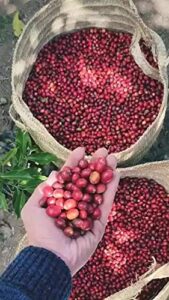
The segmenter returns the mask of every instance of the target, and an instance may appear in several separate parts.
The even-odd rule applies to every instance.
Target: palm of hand
[[[22,216],[27,233],[30,245],[44,248],[53,252],[65,262],[70,269],[72,275],[74,275],[88,260],[94,252],[104,233],[107,222],[107,219],[110,212],[119,180],[119,176],[117,172],[114,173],[114,179],[108,186],[107,190],[104,195],[104,201],[101,206],[102,214],[101,219],[94,222],[94,228],[84,236],[74,240],[66,237],[62,231],[56,227],[53,219],[47,217],[45,210],[39,207],[39,201],[43,195],[43,188],[46,184],[51,185],[56,181],[56,172],[52,172],[47,181],[39,186],[32,195],[22,211]],[[72,152],[72,153],[65,165],[72,167],[78,164],[79,160],[83,158],[85,153],[83,148],[79,148]],[[107,156],[108,153],[105,149],[100,149],[94,154],[93,159],[103,156],[107,157],[108,165],[114,168],[116,167],[116,161],[112,155]]]

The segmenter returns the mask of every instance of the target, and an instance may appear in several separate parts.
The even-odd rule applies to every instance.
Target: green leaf
[[[26,191],[30,193],[32,193],[38,185],[44,181],[45,179],[46,181],[46,177],[45,176],[43,180],[39,178],[38,179],[34,179],[27,181],[22,182],[22,188]],[[43,178],[42,175],[41,177]]]
[[[17,37],[19,37],[21,34],[23,30],[25,25],[24,24],[20,19],[19,16],[19,11],[16,11],[16,13],[14,15],[12,24],[13,30],[14,35]]]
[[[13,197],[14,201],[14,206],[15,212],[18,218],[20,217],[20,215],[21,211],[27,200],[26,196],[24,192],[19,190],[16,190]]]
[[[15,170],[7,172],[4,174],[5,173],[0,173],[0,179],[13,180],[28,180],[33,179],[33,170],[29,169],[22,169],[16,170],[15,168]]]
[[[30,152],[31,152],[30,150],[32,147],[32,141],[29,134],[28,133],[23,131],[19,129],[17,130],[16,141],[16,146],[18,149],[16,157],[17,163],[17,165],[23,168],[25,168],[27,165],[27,158]]]
[[[6,198],[4,194],[5,193],[0,192],[0,209],[6,210],[7,211],[8,210],[8,206]]]
[[[12,158],[14,158],[17,152],[17,148],[16,147],[12,149],[3,156],[0,160],[0,165],[4,166],[10,161],[11,161]]]
[[[18,128],[16,139],[16,146],[20,148],[21,152],[24,154],[27,152],[28,146],[30,149],[32,145],[32,141],[29,134],[28,133],[23,131],[19,129]]]
[[[52,161],[56,161],[57,159],[55,155],[48,153],[39,153],[37,154],[33,154],[28,157],[28,160],[38,163],[41,165],[45,165],[54,162]]]

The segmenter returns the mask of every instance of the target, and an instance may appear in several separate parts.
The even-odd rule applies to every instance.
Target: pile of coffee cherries
[[[104,300],[108,297],[128,287],[133,283],[137,281],[139,277],[148,271],[152,264],[154,257],[159,267],[169,262],[169,196],[164,187],[154,180],[145,178],[133,178],[127,177],[121,179],[119,185],[109,217],[107,226],[102,240],[99,244],[94,254],[86,264],[73,278],[73,288],[69,300]],[[150,282],[140,295],[138,295],[137,300],[152,300],[168,282],[169,278],[154,280]]]
[[[23,99],[30,109],[34,117],[38,119],[55,139],[62,145],[68,149],[73,150],[80,146],[84,146],[88,155],[92,154],[101,147],[106,147],[109,153],[115,153],[125,150],[137,142],[149,126],[154,122],[161,108],[164,91],[162,83],[147,76],[136,63],[131,53],[132,35],[128,33],[118,32],[103,28],[88,28],[59,35],[44,46],[39,53],[25,86],[23,94]],[[140,46],[145,57],[155,69],[157,65],[154,60],[151,49],[147,47],[144,41],[140,41]]]
[[[94,220],[99,220],[101,217],[101,212],[100,205],[103,203],[104,199],[103,195],[107,188],[107,184],[113,179],[113,170],[107,165],[106,158],[101,157],[92,162],[89,162],[85,159],[80,160],[79,164],[73,168],[66,166],[58,173],[56,182],[51,186],[46,186],[43,191],[44,192],[46,213],[50,217],[55,218],[55,222],[56,226],[63,230],[65,235],[71,238],[77,238],[83,235],[92,229]]]

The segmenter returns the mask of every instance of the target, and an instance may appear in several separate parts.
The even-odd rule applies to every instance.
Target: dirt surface
[[[1,255],[0,266],[0,273],[4,270],[11,260],[15,253],[16,249],[18,245],[18,241],[21,240],[25,232],[23,226],[22,222],[21,220],[17,220],[15,216],[10,214],[5,213],[4,215],[1,210],[0,215],[0,251]]]
[[[8,150],[9,143],[12,143],[12,139],[13,125],[9,117],[8,112],[11,100],[11,91],[10,78],[13,52],[17,39],[14,37],[12,29],[12,15],[2,15],[2,11],[1,9],[0,18],[0,155],[6,150]],[[140,13],[148,26],[155,30],[160,34],[166,45],[167,49],[169,49],[169,5],[168,0],[159,0],[161,1],[153,0],[135,0],[135,3],[139,9]],[[0,266],[0,272],[3,271],[15,252],[18,242],[24,234],[24,230],[21,221],[16,219],[13,215],[5,215],[0,212],[0,251],[1,255]],[[164,160],[169,159],[169,109],[167,113],[163,129],[158,139],[155,144],[143,160],[142,162],[148,162],[158,160]],[[33,15],[37,11],[45,4],[50,1],[34,0],[33,1],[29,1],[20,9],[22,20],[26,23]],[[8,1],[9,3],[14,1]]]
[[[13,140],[13,124],[10,119],[8,112],[11,101],[11,76],[12,58],[14,49],[17,39],[13,34],[12,25],[12,15],[0,15],[0,155],[9,149],[12,144]],[[19,242],[25,233],[23,226],[22,221],[17,219],[14,215],[8,214],[4,214],[0,211],[0,251],[1,255],[0,264],[0,273],[3,271],[13,257]],[[33,0],[35,1],[28,1],[25,5],[21,7],[20,11],[23,22],[24,20],[25,25],[33,15],[38,10],[49,1]]]

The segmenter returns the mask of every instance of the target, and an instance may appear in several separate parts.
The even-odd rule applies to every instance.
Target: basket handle
[[[13,104],[12,104],[9,109],[9,114],[11,118],[18,128],[22,129],[23,131],[27,131],[26,127],[22,122],[18,120],[16,116],[17,114],[16,110],[15,109]]]
[[[137,9],[133,1],[134,0],[128,0],[130,8],[135,12],[137,12]]]

